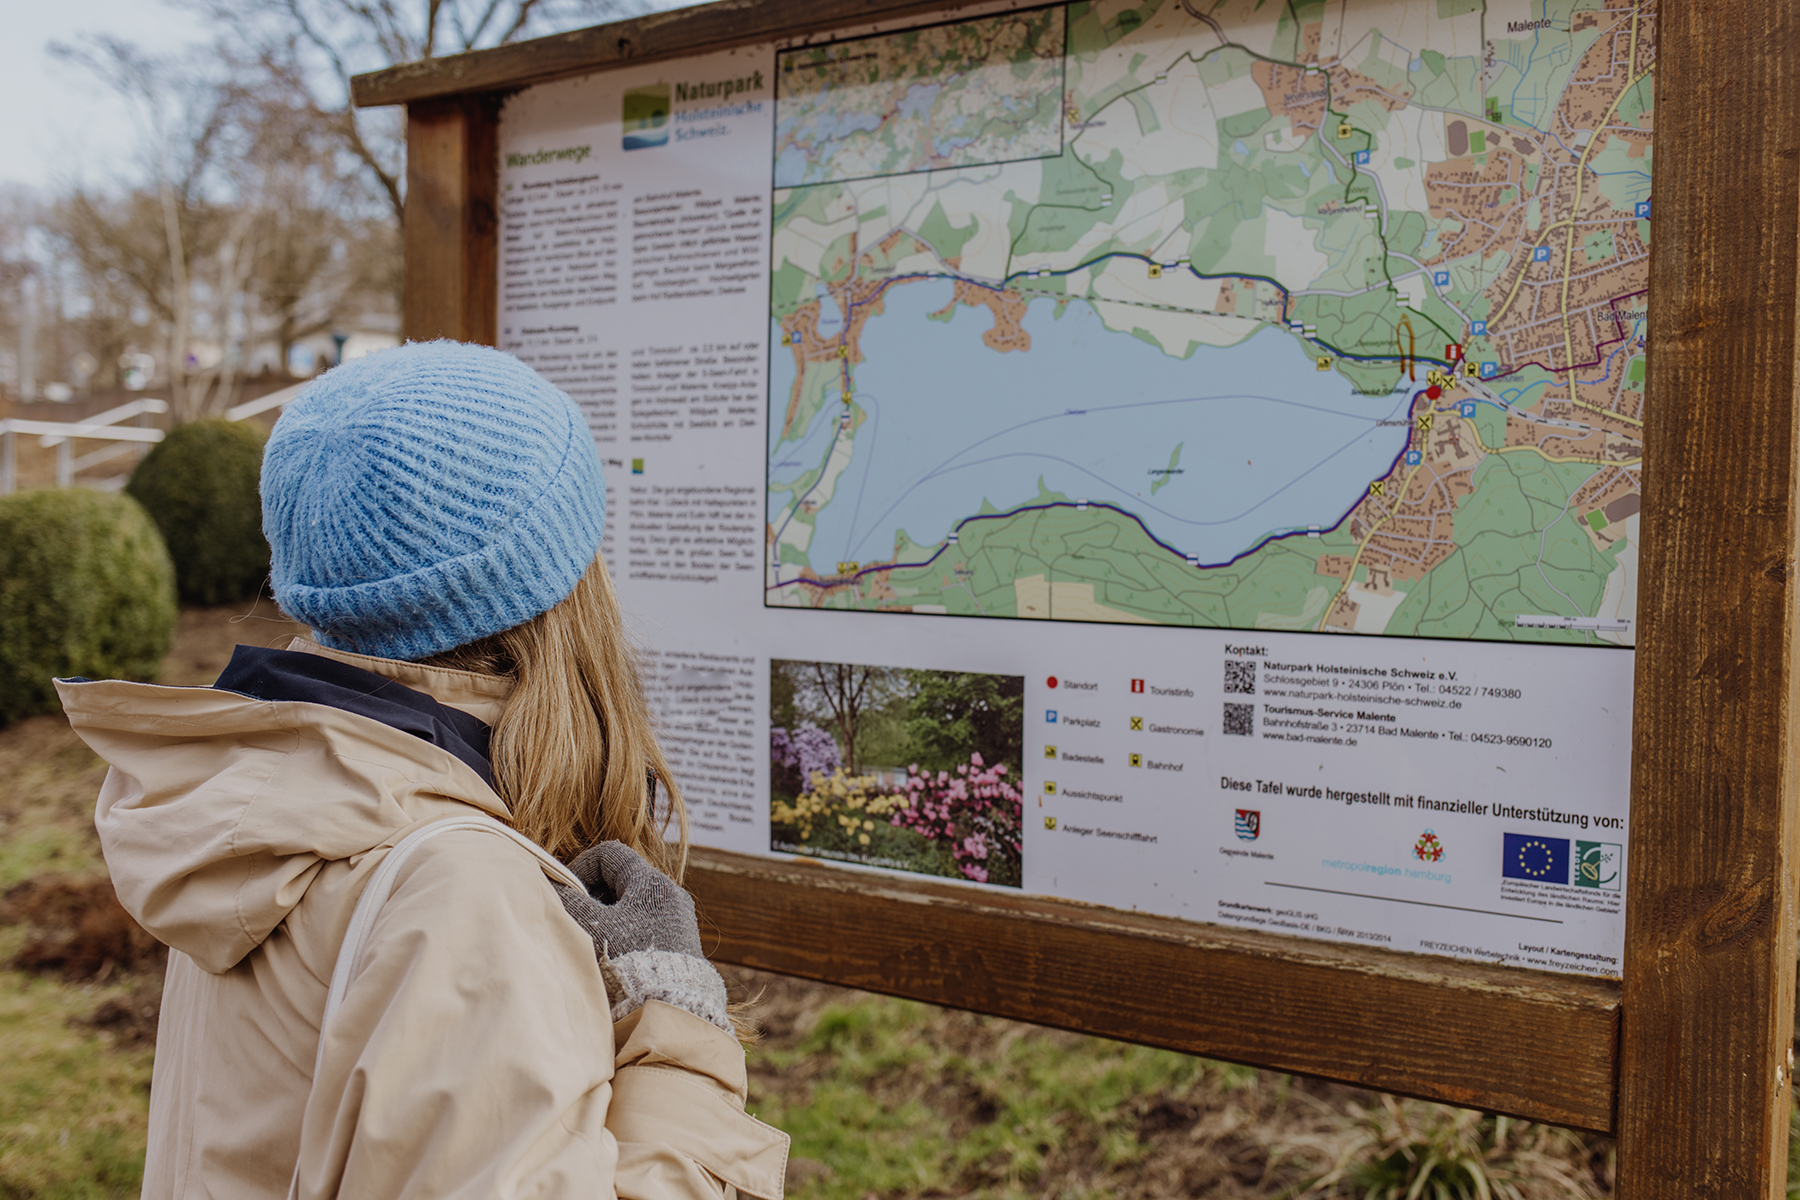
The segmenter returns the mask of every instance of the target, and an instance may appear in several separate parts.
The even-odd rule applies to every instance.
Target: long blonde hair
[[[519,626],[424,660],[427,664],[507,677],[515,684],[491,733],[490,755],[495,788],[509,807],[515,827],[565,863],[599,841],[620,840],[679,883],[685,871],[689,835],[686,807],[661,750],[643,692],[637,654],[628,639],[618,601],[603,561],[597,556],[572,592],[553,608]]]

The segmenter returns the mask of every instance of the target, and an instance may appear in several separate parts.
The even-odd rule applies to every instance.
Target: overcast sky
[[[0,110],[11,115],[0,123],[0,182],[46,187],[60,180],[107,173],[106,161],[132,153],[132,124],[127,107],[87,73],[51,58],[46,47],[51,40],[78,41],[84,34],[105,33],[134,41],[149,52],[164,53],[209,40],[204,24],[191,14],[163,6],[158,0],[14,0],[6,5],[6,34],[0,37]]]
[[[10,115],[0,123],[0,187],[11,183],[44,188],[85,176],[97,179],[113,174],[107,162],[132,154],[134,128],[127,105],[86,72],[53,59],[46,48],[51,41],[78,42],[85,35],[103,33],[133,41],[149,53],[164,54],[213,40],[205,22],[189,11],[167,5],[161,0],[4,0],[5,26],[0,38],[0,110]],[[652,0],[651,8],[681,7],[693,0]]]

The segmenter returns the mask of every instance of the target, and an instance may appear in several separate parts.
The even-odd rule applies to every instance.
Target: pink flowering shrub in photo
[[[890,823],[951,847],[957,870],[967,879],[1016,887],[1021,885],[1021,849],[1022,793],[1010,778],[1007,764],[986,765],[980,752],[972,752],[967,763],[957,765],[954,771],[922,772],[914,763],[895,789],[908,803],[891,814]]]

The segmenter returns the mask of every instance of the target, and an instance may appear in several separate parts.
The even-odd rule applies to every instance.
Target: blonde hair
[[[427,664],[507,677],[515,684],[492,731],[490,754],[495,789],[511,809],[513,826],[565,863],[600,841],[619,840],[679,883],[685,871],[689,834],[686,807],[659,745],[643,692],[637,655],[626,634],[620,607],[604,562],[597,556],[571,593],[550,610],[518,626],[424,660]]]

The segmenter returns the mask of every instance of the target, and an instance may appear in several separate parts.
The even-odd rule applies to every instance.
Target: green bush
[[[0,497],[0,723],[58,707],[51,679],[57,676],[152,679],[171,642],[177,611],[170,558],[154,525],[141,506],[129,497],[85,489],[33,490]]]
[[[265,437],[257,426],[222,420],[204,420],[180,426],[152,448],[133,473],[125,491],[144,505],[161,532],[174,564],[181,601],[196,604],[223,604],[256,595],[268,573],[271,553],[262,532],[258,484]]]

